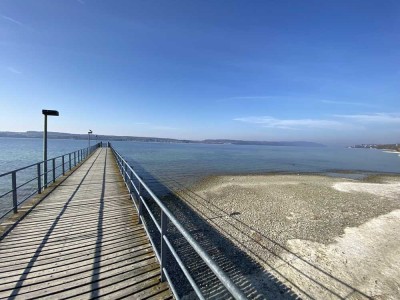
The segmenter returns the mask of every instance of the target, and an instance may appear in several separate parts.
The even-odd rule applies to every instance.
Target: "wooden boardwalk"
[[[0,299],[24,299],[37,298],[58,299],[62,298],[91,299],[100,297],[107,299],[125,298],[136,299],[168,299],[173,297],[167,283],[160,283],[160,267],[143,228],[138,222],[138,217],[116,165],[115,159],[109,148],[100,148],[74,172],[61,182],[57,188],[45,197],[0,243]]]

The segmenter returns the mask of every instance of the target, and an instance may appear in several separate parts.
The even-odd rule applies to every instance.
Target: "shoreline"
[[[388,261],[395,265],[400,259],[400,174],[370,173],[364,179],[355,179],[332,177],[326,174],[273,172],[268,174],[224,175],[207,176],[189,188],[199,197],[193,200],[177,190],[177,194],[224,236],[233,238],[234,243],[261,264],[269,272],[278,278],[302,298],[332,299],[337,295],[347,296],[350,290],[361,298],[385,295],[382,299],[392,299],[399,296],[397,290],[393,288],[393,281],[400,277],[400,266],[393,265],[387,266]],[[395,275],[382,275],[387,269],[394,268]],[[357,274],[363,274],[363,280],[358,279]],[[381,237],[376,237],[379,231]]]

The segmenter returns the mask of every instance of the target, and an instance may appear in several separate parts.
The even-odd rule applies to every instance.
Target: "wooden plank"
[[[109,149],[100,148],[76,170],[60,181],[52,193],[43,193],[47,196],[22,220],[13,229],[0,243],[0,299],[9,297],[25,299],[41,297],[50,299],[68,297],[83,299],[95,297],[117,298],[117,297],[170,299],[172,295],[167,283],[160,283],[160,267],[143,228],[138,222],[138,217],[121,176],[117,169],[114,156]],[[13,225],[6,221],[1,226]]]

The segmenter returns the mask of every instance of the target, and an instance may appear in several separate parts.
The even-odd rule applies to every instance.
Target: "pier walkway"
[[[21,220],[17,222],[14,228],[0,242],[0,298],[18,299],[43,298],[54,299],[67,298],[86,299],[101,298],[168,299],[173,296],[167,282],[160,282],[160,267],[142,225],[138,225],[138,216],[119,171],[114,156],[109,148],[99,148],[79,167],[69,174],[56,182],[57,186],[52,192],[37,196],[45,198]]]

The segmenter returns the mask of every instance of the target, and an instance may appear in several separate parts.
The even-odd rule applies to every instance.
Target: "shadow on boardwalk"
[[[165,185],[143,169],[139,164],[135,162],[134,167],[152,190],[167,206],[182,224],[213,259],[245,294],[249,299],[294,299],[299,298],[274,276],[266,271],[261,265],[239,248],[229,239],[220,233],[186,203],[175,194]],[[178,254],[199,286],[206,299],[228,299],[232,297],[208,267],[174,227],[169,223],[168,228],[168,236]],[[194,292],[170,254],[168,254],[168,268],[174,284],[181,297],[195,298]],[[160,235],[150,220],[150,216],[144,213],[146,221],[158,249],[160,249]],[[151,201],[149,195],[144,195],[151,209],[159,222],[160,214],[157,206]]]

